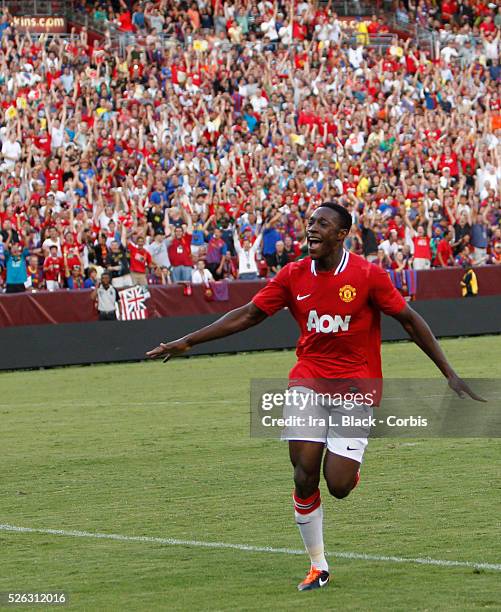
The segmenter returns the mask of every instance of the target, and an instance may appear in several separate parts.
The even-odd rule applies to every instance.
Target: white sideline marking
[[[139,406],[153,406],[159,405],[163,406],[172,405],[194,405],[201,406],[201,401],[177,400],[147,401],[130,401],[126,402],[112,401],[104,401],[98,400],[91,402],[82,402],[78,399],[72,399],[41,402],[30,402],[0,403],[0,408],[27,407],[47,407],[50,402],[50,407],[57,406],[72,407],[76,406],[80,408],[91,407],[89,408],[100,406],[104,403],[108,406],[120,406],[124,407]],[[235,404],[237,401],[230,400],[204,399],[202,404]]]
[[[0,524],[0,531],[20,533],[33,533],[47,535],[112,540],[130,542],[143,542],[173,546],[185,546],[220,549],[232,549],[241,551],[258,552],[293,555],[306,555],[304,550],[284,548],[278,548],[219,542],[208,542],[193,540],[186,540],[145,536],[129,536],[117,534],[98,533],[75,530],[43,529],[15,526],[7,524]],[[398,563],[406,563],[447,567],[460,567],[501,571],[501,563],[490,563],[434,559],[426,557],[422,558],[408,558],[396,556],[389,556],[337,551],[326,555],[355,560]]]

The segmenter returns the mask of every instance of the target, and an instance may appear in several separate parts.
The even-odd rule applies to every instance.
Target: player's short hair
[[[325,202],[320,205],[320,207],[325,207],[335,211],[338,215],[340,219],[340,228],[349,231],[353,223],[352,217],[349,211],[343,206],[334,202]]]

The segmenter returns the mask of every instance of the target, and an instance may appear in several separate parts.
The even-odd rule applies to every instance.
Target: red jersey
[[[72,249],[67,252],[66,263],[70,271],[76,266],[80,266],[81,262],[79,257],[77,253]],[[64,247],[63,249],[63,254],[64,252]]]
[[[55,281],[59,281],[62,268],[61,258],[49,256],[45,258],[43,266],[44,275],[46,280]]]
[[[451,259],[453,255],[453,251],[448,239],[442,238],[438,244],[437,249],[437,253],[434,262],[434,266],[441,266],[440,259],[439,261],[438,255],[441,254],[445,266],[448,266]]]
[[[130,262],[130,270],[135,273],[146,274],[146,266],[151,266],[152,261],[150,253],[143,247],[141,248],[134,244],[135,243],[129,242]]]
[[[452,153],[448,158],[444,153],[440,158],[439,167],[441,170],[445,168],[449,168],[450,170],[451,176],[457,177],[459,173],[458,164],[458,159],[456,153]]]
[[[340,264],[334,272],[317,271],[315,262],[309,257],[286,265],[251,301],[269,316],[287,306],[299,326],[301,335],[296,348],[297,362],[288,375],[290,379],[329,379],[382,378],[380,347],[381,343],[380,311],[390,315],[398,314],[407,303],[393,285],[387,273],[358,255],[344,251]]]
[[[431,255],[430,238],[427,236],[416,236],[412,239],[414,244],[414,257],[422,259],[431,259]]]
[[[46,193],[51,189],[51,183],[53,180],[57,181],[57,189],[62,192],[64,188],[63,181],[63,174],[61,169],[57,169],[55,172],[51,172],[48,168],[44,171],[45,181]]]
[[[184,234],[181,239],[174,238],[168,248],[169,259],[172,266],[192,266],[191,248],[192,234]]]

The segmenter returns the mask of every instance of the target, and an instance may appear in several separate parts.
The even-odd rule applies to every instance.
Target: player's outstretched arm
[[[459,397],[464,397],[465,394],[478,401],[486,401],[471,390],[467,383],[459,377],[449,363],[438,342],[428,325],[421,315],[407,305],[404,309],[397,314],[392,316],[398,320],[414,342],[428,355],[447,379],[451,388],[456,392]]]
[[[146,353],[146,356],[151,359],[163,358],[166,362],[170,357],[183,354],[195,345],[209,341],[225,337],[249,328],[261,322],[267,317],[266,313],[259,309],[252,301],[245,305],[229,312],[213,323],[201,329],[191,333],[179,339],[166,343],[162,343],[157,347]]]

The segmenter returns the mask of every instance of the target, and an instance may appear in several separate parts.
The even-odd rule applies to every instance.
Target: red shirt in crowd
[[[174,238],[168,248],[169,259],[172,266],[192,266],[191,247],[192,234],[184,234],[181,239]]]
[[[475,174],[476,168],[476,162],[473,158],[469,160],[462,159],[461,164],[463,172],[466,176],[472,176]]]
[[[48,169],[44,171],[45,178],[46,194],[50,190],[51,184],[53,180],[57,181],[57,189],[62,192],[64,188],[63,181],[63,174],[61,169],[57,169],[54,173]]]
[[[76,266],[80,266],[81,262],[79,257],[76,253],[72,251],[68,251],[66,258],[66,262],[68,267],[70,271]],[[64,253],[64,248],[63,251]]]
[[[494,33],[496,31],[496,27],[494,22],[492,21],[486,22],[488,21],[483,21],[479,26],[481,30],[482,30],[484,34],[490,33]]]
[[[430,237],[426,236],[416,236],[413,238],[414,248],[414,257],[424,259],[431,259]]]
[[[50,156],[51,152],[51,137],[48,133],[44,132],[43,134],[34,138],[34,143],[37,148],[41,150],[46,157]]]
[[[452,248],[448,240],[443,237],[438,244],[436,256],[434,262],[434,266],[442,266],[438,257],[439,253],[442,257],[442,260],[445,266],[448,266],[453,254]]]
[[[131,272],[142,274],[146,274],[146,267],[151,266],[152,260],[150,253],[144,247],[141,247],[131,242],[129,243],[130,261],[130,268]]]
[[[134,32],[134,27],[132,23],[132,19],[130,11],[125,11],[119,14],[118,19],[120,23],[119,30],[127,32]]]
[[[459,173],[458,163],[458,159],[456,153],[451,153],[450,156],[443,154],[440,159],[439,166],[440,169],[446,168],[450,169],[451,176],[457,177]]]
[[[445,20],[449,20],[457,12],[458,8],[457,3],[453,0],[444,0],[441,5],[442,17]]]
[[[59,281],[62,268],[61,258],[57,257],[53,257],[49,255],[44,261],[43,268],[45,279],[51,281]]]

